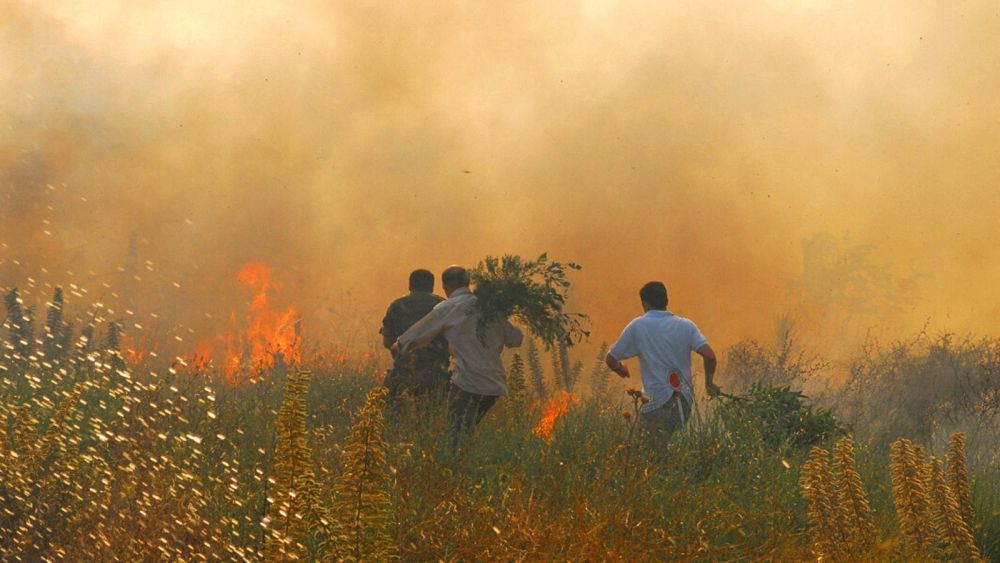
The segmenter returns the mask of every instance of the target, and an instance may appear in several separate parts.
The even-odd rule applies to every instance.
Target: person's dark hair
[[[433,292],[435,280],[433,273],[425,269],[417,269],[412,272],[409,277],[409,290],[414,291]]]
[[[452,288],[458,288],[468,286],[470,282],[466,269],[459,266],[451,266],[442,272],[442,284]]]
[[[662,282],[654,281],[646,284],[642,287],[639,293],[641,300],[648,304],[651,308],[662,310],[666,309],[668,302],[668,296],[666,287]]]

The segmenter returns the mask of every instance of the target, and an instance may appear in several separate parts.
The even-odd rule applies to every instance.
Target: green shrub
[[[807,449],[844,433],[844,428],[827,408],[816,408],[805,403],[805,395],[788,387],[769,386],[756,383],[751,385],[748,397],[744,400],[727,403],[722,408],[723,415],[728,419],[737,419],[757,424],[767,445],[771,447],[777,447],[786,443],[797,449]]]

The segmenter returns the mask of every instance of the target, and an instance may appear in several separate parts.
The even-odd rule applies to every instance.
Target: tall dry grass
[[[76,559],[108,561],[221,559],[251,561],[266,559],[541,560],[680,560],[689,561],[804,560],[817,556],[879,557],[911,543],[938,555],[996,557],[997,474],[966,454],[961,438],[953,438],[946,467],[935,467],[916,444],[903,442],[891,448],[868,439],[837,441],[824,411],[803,410],[804,397],[787,390],[766,387],[747,404],[698,403],[688,425],[667,443],[647,443],[622,414],[629,405],[602,380],[607,374],[595,368],[591,393],[555,419],[545,439],[532,432],[542,414],[529,407],[539,392],[550,394],[569,384],[583,390],[572,358],[562,378],[543,373],[539,351],[524,362],[523,397],[500,400],[459,453],[449,448],[444,404],[406,405],[398,423],[384,424],[379,406],[380,373],[367,361],[348,361],[346,354],[314,357],[310,375],[282,367],[235,387],[214,371],[147,361],[121,370],[98,344],[86,345],[69,361],[49,365],[19,357],[0,376],[0,549],[8,561]],[[818,543],[816,529],[830,529]]]

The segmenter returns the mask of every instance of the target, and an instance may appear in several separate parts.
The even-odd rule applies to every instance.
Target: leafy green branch
[[[566,300],[571,284],[567,277],[568,272],[581,270],[581,266],[571,262],[566,263],[551,261],[544,252],[537,260],[527,261],[516,255],[506,255],[500,258],[488,256],[470,271],[470,278],[474,285],[473,291],[481,314],[478,329],[481,338],[486,327],[495,322],[510,319],[523,325],[549,348],[561,342],[571,345],[578,343],[589,335],[586,325],[588,318],[585,314],[565,312]]]

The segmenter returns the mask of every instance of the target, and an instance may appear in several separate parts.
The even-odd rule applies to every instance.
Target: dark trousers
[[[640,413],[640,428],[648,439],[661,443],[666,441],[691,418],[691,406],[682,394],[677,391],[667,403],[647,413]]]
[[[468,392],[451,383],[448,393],[450,435],[452,448],[456,449],[471,432],[473,427],[480,422],[486,413],[496,402],[498,396],[482,395]]]

